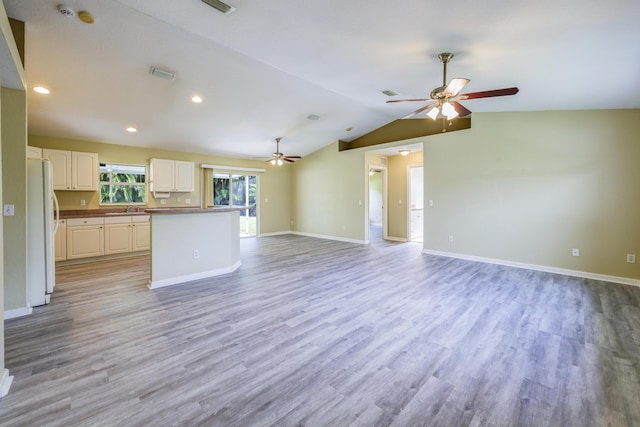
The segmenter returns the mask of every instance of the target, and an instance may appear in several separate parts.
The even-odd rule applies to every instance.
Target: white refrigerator
[[[48,304],[55,285],[55,260],[54,237],[59,221],[59,212],[57,199],[53,190],[52,175],[52,165],[47,159],[36,159],[28,158],[27,163],[27,250],[28,254],[27,269],[27,303],[31,307]]]

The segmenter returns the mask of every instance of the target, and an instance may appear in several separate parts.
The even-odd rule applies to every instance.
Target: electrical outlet
[[[573,248],[572,251],[572,256],[577,257],[581,256],[580,255],[580,253],[579,248]]]
[[[431,208],[433,205],[433,200],[429,200],[428,203],[428,204]]]
[[[636,255],[634,254],[627,254],[626,257],[626,262],[629,263],[635,264],[636,262]]]
[[[199,255],[199,250],[194,250],[193,253],[193,258],[195,259],[199,259],[200,253]]]
[[[182,199],[179,197],[177,197],[177,201],[178,203],[182,202]]]
[[[185,200],[185,204],[191,204],[191,200],[190,198],[186,198]]]
[[[166,199],[161,199],[160,202],[161,205],[166,205]]]
[[[268,203],[269,199],[267,198],[265,198],[264,201],[266,203]]]
[[[448,238],[449,243],[453,243],[454,241],[454,237],[453,235],[449,235]]]
[[[84,206],[86,205],[86,201],[83,199],[81,199],[80,202],[80,206]]]

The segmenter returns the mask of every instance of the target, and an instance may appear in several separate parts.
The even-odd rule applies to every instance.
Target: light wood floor
[[[6,321],[6,366],[15,377],[10,394],[0,401],[0,426],[271,426],[623,426],[640,425],[640,288],[420,254],[421,245],[380,242],[368,246],[295,236],[242,240],[242,268],[229,276],[151,291],[146,288],[148,258],[142,257],[58,268],[58,285],[49,306],[35,309],[31,316]]]

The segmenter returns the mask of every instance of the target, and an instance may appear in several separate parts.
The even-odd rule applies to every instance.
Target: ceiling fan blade
[[[285,159],[300,159],[303,157],[299,156],[284,156]]]
[[[286,157],[283,157],[282,160],[292,163],[295,161],[293,160],[292,160]]]
[[[507,88],[494,90],[478,92],[463,94],[459,95],[457,99],[462,100],[472,99],[493,97],[513,95],[517,94],[520,90],[516,87]]]
[[[443,96],[448,97],[453,97],[459,94],[462,89],[471,81],[465,78],[454,78],[446,87],[443,92]]]
[[[459,117],[465,117],[473,113],[461,104],[457,102],[453,101],[451,103],[456,111],[459,115]]]
[[[423,98],[419,99],[409,99],[389,100],[385,102],[387,103],[408,102],[423,102],[432,101],[432,99],[430,98]]]
[[[432,103],[422,107],[403,117],[401,118],[403,119],[407,119],[412,117],[437,105],[439,104],[436,104]]]

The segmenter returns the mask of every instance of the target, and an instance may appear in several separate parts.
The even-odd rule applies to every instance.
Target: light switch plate
[[[3,213],[4,211],[4,216],[14,216],[14,205],[12,204],[5,204],[4,206]]]

